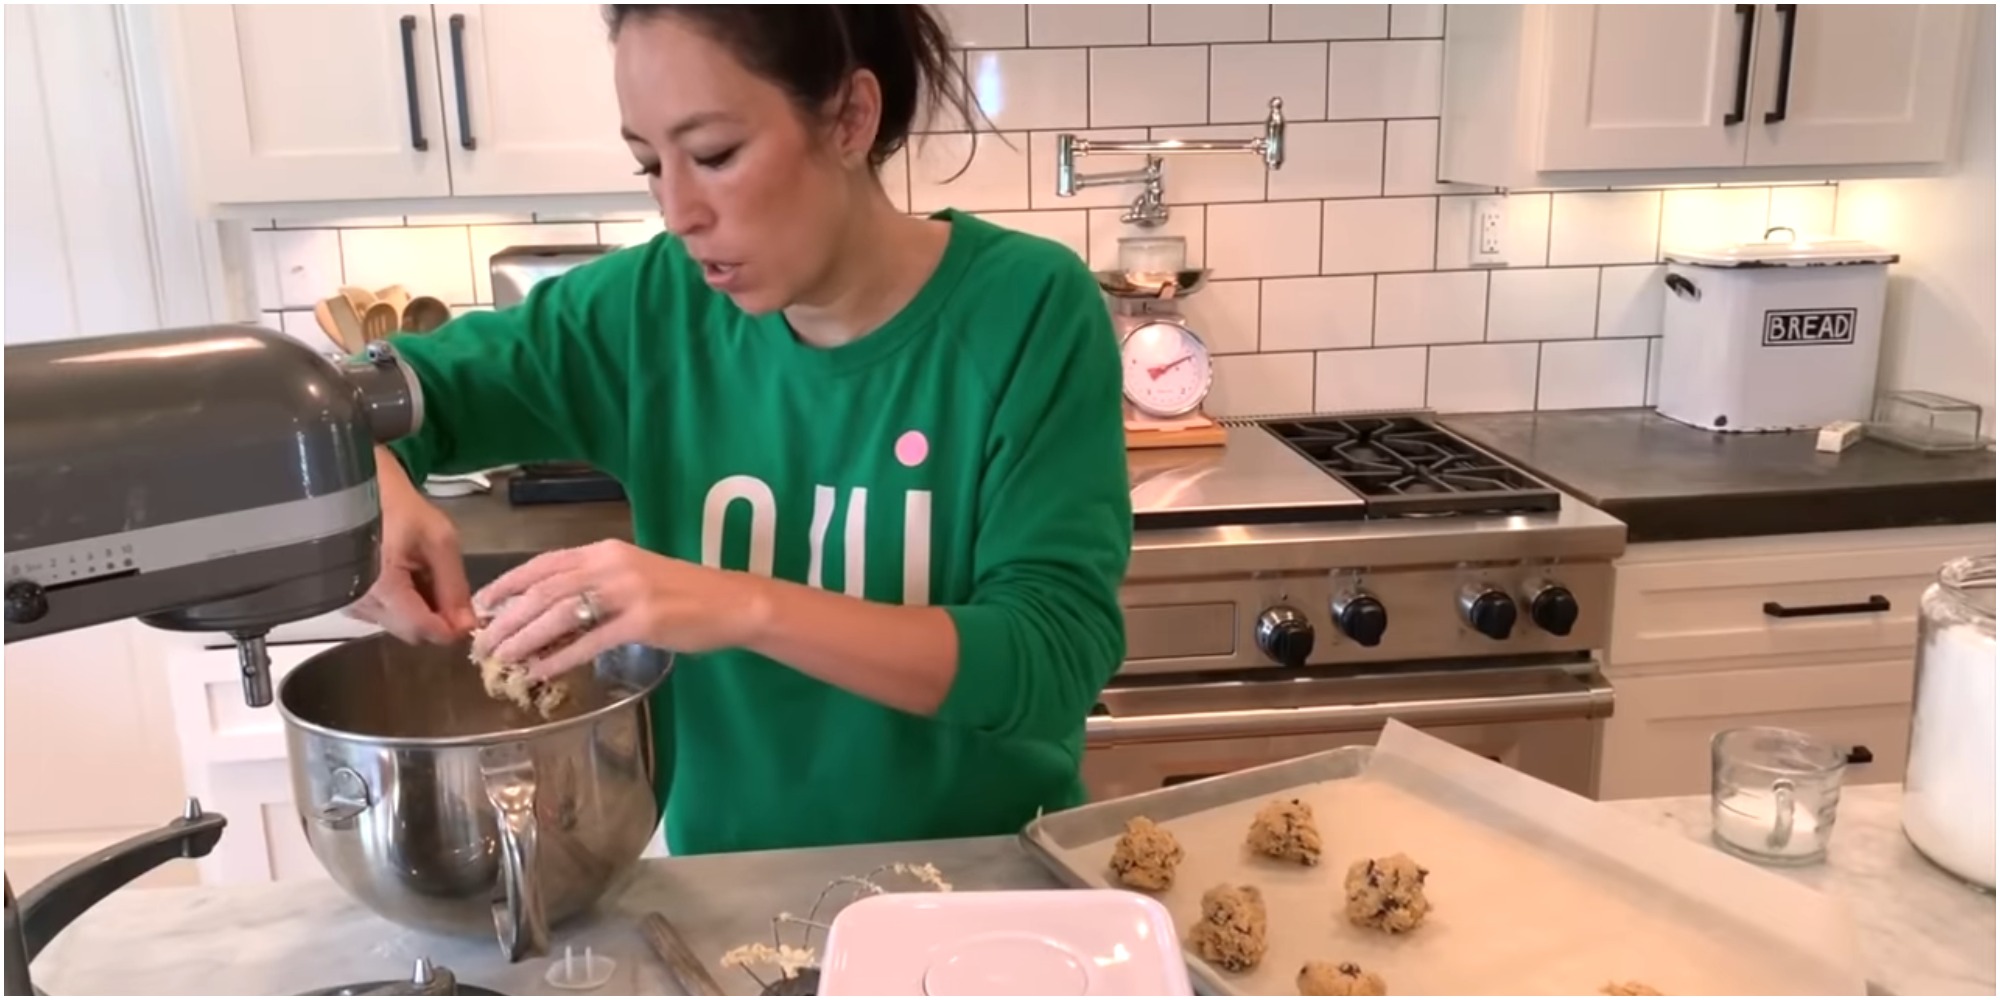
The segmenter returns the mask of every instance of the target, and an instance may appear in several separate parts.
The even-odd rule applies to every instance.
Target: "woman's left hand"
[[[508,572],[475,595],[475,607],[499,610],[475,639],[474,655],[530,665],[531,675],[546,679],[589,662],[601,653],[623,644],[638,643],[679,652],[696,653],[746,645],[753,637],[766,603],[762,577],[714,569],[652,553],[625,542],[607,540],[583,547],[544,553]],[[581,631],[566,646],[554,644]]]

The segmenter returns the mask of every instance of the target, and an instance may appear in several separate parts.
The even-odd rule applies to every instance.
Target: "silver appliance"
[[[423,423],[422,391],[385,342],[354,359],[323,356],[281,333],[245,326],[218,325],[6,347],[5,355],[6,451],[6,643],[128,618],[168,630],[227,632],[237,641],[245,701],[255,708],[273,700],[264,637],[273,626],[340,610],[364,594],[378,575],[381,522],[373,446],[407,436]],[[28,963],[60,931],[103,897],[169,859],[204,856],[215,847],[226,821],[190,800],[184,817],[79,860],[16,898],[5,886],[5,994],[33,995]]]
[[[1229,421],[1226,448],[1132,453],[1135,548],[1121,595],[1127,626],[1127,658],[1088,722],[1083,774],[1093,800],[1126,795],[1345,745],[1372,743],[1391,717],[1580,794],[1595,795],[1602,726],[1612,707],[1612,690],[1597,661],[1609,638],[1614,560],[1625,550],[1625,525],[1440,427],[1425,413]]]

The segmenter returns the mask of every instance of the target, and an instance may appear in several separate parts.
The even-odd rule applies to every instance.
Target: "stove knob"
[[[5,592],[5,618],[8,623],[17,624],[31,623],[44,617],[49,609],[45,590],[33,581],[19,580],[8,585]]]
[[[1379,599],[1364,591],[1336,600],[1331,609],[1333,619],[1342,633],[1363,647],[1377,647],[1384,637],[1388,624],[1386,608]]]
[[[1518,615],[1516,603],[1509,595],[1491,587],[1477,586],[1468,590],[1461,600],[1464,617],[1473,629],[1497,641],[1504,641],[1510,637]]]
[[[1532,597],[1529,604],[1529,615],[1532,622],[1543,630],[1557,636],[1569,636],[1579,616],[1580,610],[1576,597],[1566,588],[1558,584],[1547,584],[1540,588]]]
[[[1304,666],[1314,647],[1314,632],[1310,623],[1295,609],[1285,606],[1277,606],[1263,612],[1258,619],[1255,636],[1258,646],[1271,659],[1287,667],[1300,668]]]

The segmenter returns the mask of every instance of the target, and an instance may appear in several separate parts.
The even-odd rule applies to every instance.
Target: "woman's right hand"
[[[476,625],[469,586],[453,523],[411,481],[398,460],[385,449],[377,447],[376,460],[383,526],[380,574],[366,595],[347,610],[350,616],[376,624],[405,642],[449,643],[467,635]]]

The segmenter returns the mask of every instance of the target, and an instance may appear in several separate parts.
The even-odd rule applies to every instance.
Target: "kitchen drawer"
[[[1851,785],[1902,781],[1913,695],[1914,657],[1833,664],[1715,670],[1690,665],[1689,670],[1613,680],[1615,712],[1606,722],[1599,795],[1601,799],[1704,795],[1710,790],[1709,740],[1716,732],[1733,727],[1764,725],[1796,729],[1843,746],[1866,747],[1873,761],[1851,765],[1844,780]]]
[[[1828,654],[1861,651],[1901,652],[1914,649],[1918,600],[1944,562],[1970,553],[1994,551],[1993,525],[1982,525],[1634,546],[1617,567],[1612,639],[1606,667],[1611,673],[1637,664],[1764,656]],[[1829,613],[1780,616],[1773,610],[1833,610]]]

